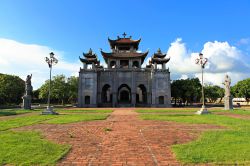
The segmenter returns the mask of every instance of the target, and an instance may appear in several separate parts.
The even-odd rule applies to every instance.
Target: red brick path
[[[72,147],[70,151],[57,165],[129,165],[146,165],[150,166],[155,165],[182,165],[177,162],[174,155],[171,150],[171,145],[175,144],[184,143],[196,139],[202,131],[210,129],[215,129],[219,127],[208,125],[194,125],[182,124],[171,122],[151,121],[141,120],[138,118],[138,114],[131,109],[116,109],[106,121],[100,121],[84,122],[61,125],[56,125],[42,124],[24,127],[24,129],[29,129],[42,131],[46,138],[55,142],[70,144]]]

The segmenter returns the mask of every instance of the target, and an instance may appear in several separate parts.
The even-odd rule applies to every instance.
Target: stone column
[[[154,63],[154,69],[157,69],[157,63]]]
[[[150,92],[147,92],[147,105],[151,105],[152,101],[152,97]]]
[[[97,106],[101,104],[102,103],[101,96],[101,92],[98,92],[97,102]]]
[[[78,107],[83,107],[83,98],[82,83],[82,74],[80,70],[79,74],[78,89],[78,100],[77,98],[78,102]]]
[[[112,94],[113,99],[112,100],[112,107],[116,107],[117,103],[117,94],[118,93],[114,92]]]
[[[162,69],[166,69],[166,63],[163,63],[162,65]]]
[[[227,110],[233,110],[232,96],[225,96],[224,99],[224,109]]]
[[[120,68],[120,60],[116,60],[117,68]]]
[[[87,69],[87,67],[86,63],[83,63],[83,69]]]
[[[23,109],[31,109],[31,95],[25,95],[21,98],[23,98]]]
[[[132,107],[135,107],[136,101],[136,93],[134,92],[132,92],[132,101],[131,99],[132,103]]]

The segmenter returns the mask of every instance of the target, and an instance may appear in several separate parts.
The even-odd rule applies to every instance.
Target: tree
[[[250,96],[250,78],[240,81],[231,88],[232,93],[234,97],[241,97],[245,98],[248,103]]]
[[[181,104],[183,101],[186,105],[189,103],[191,103],[200,99],[201,95],[201,86],[200,82],[198,78],[191,78],[193,79],[189,79],[183,80],[185,79],[177,80],[173,81],[171,84],[171,92],[172,96],[175,100],[175,106],[177,101],[178,100],[179,100]]]
[[[71,77],[67,78],[63,75],[56,75],[58,76],[54,76],[51,81],[51,101],[57,102],[61,102],[61,104],[65,104],[65,102],[69,102],[73,103],[76,102],[77,98],[77,96],[78,90],[77,92],[78,84],[78,77]],[[49,80],[47,80],[39,89],[39,99],[46,99],[48,98]]]
[[[56,75],[58,76],[54,76],[51,81],[51,100],[54,101],[61,102],[61,104],[65,104],[64,103],[68,96],[68,89],[65,76],[63,75]],[[49,85],[49,80],[48,80],[41,86],[40,90],[39,97],[41,99],[46,99],[48,97]]]
[[[20,77],[12,75],[2,74],[0,72],[0,103],[3,104],[19,104],[22,100],[22,96],[24,95],[25,89],[25,81],[20,78]]]
[[[76,103],[77,102],[78,90],[78,77],[72,76],[68,78],[67,82],[69,89],[69,97],[68,102],[72,103]]]
[[[205,93],[205,97],[209,99],[210,102],[215,102],[219,97],[220,99],[220,103],[221,101],[224,96],[224,89],[216,85],[205,85],[204,88]]]

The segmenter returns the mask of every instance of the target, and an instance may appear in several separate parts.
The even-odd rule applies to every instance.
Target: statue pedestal
[[[23,109],[31,109],[31,96],[29,95],[25,95],[22,97],[23,101]]]
[[[206,109],[204,105],[203,105],[201,109],[194,114],[200,115],[205,114],[210,114],[212,112],[210,112]]]
[[[233,108],[232,97],[230,96],[226,96],[228,97],[224,97],[224,110],[233,110]]]
[[[58,113],[53,111],[53,107],[49,106],[47,106],[47,107],[42,113],[42,115],[58,115]]]

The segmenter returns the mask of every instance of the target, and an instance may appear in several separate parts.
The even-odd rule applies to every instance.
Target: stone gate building
[[[163,54],[160,49],[152,55],[152,57],[148,64],[143,69],[142,65],[149,51],[141,53],[137,51],[141,40],[132,40],[131,37],[127,38],[125,33],[123,38],[118,36],[116,40],[108,39],[110,45],[111,51],[108,53],[101,50],[101,53],[108,67],[105,68],[101,66],[96,54],[94,54],[90,48],[89,53],[83,53],[84,58],[80,58],[80,60],[83,64],[83,68],[80,68],[79,76],[78,99],[78,106],[81,107],[171,107],[170,71],[166,67],[166,63],[171,59],[165,58],[167,54]]]

